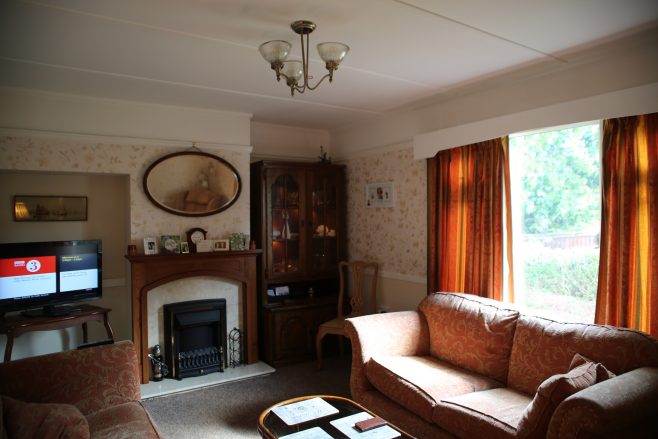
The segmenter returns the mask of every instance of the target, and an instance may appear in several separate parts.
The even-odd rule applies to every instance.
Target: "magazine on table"
[[[321,398],[317,397],[273,408],[272,411],[288,425],[296,425],[311,420],[316,419],[338,413],[340,411]]]

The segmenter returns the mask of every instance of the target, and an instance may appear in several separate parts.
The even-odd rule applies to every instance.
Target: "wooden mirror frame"
[[[213,215],[227,209],[237,201],[241,192],[242,186],[239,173],[230,163],[219,157],[209,153],[198,151],[184,151],[166,155],[160,158],[148,167],[143,178],[143,189],[150,201],[159,208],[175,215],[197,217]]]

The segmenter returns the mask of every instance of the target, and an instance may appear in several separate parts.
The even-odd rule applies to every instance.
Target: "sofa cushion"
[[[501,302],[466,294],[448,293],[436,293],[426,297],[419,306],[419,310],[427,319],[430,336],[430,355],[505,383],[508,375],[508,365],[516,323],[520,313],[510,308]]]
[[[28,403],[4,396],[2,396],[2,416],[8,437],[19,439],[37,438],[42,439],[86,439],[90,437],[89,427],[87,421],[80,411],[75,406],[68,404],[38,403]]]
[[[377,390],[415,413],[429,422],[432,422],[434,408],[437,402],[444,398],[486,389],[501,387],[501,383],[491,379],[460,368],[445,362],[437,360],[431,357],[401,356],[381,356],[372,358],[365,364],[365,373],[368,380]]]
[[[123,438],[160,439],[161,437],[151,418],[141,403],[136,401],[116,405],[96,412],[87,417],[90,432],[93,439],[108,438]]]
[[[500,438],[510,438],[515,436],[517,426],[524,410],[531,400],[530,396],[509,388],[494,389],[470,393],[450,398],[446,398],[440,401],[434,411],[433,421],[441,427],[459,437]]]
[[[596,366],[596,383],[598,383],[616,376],[613,372],[609,371],[605,366],[600,363],[595,363]],[[590,363],[594,363],[594,362],[587,358],[577,353],[573,358],[570,365],[569,370],[575,369],[575,368],[584,364]]]
[[[550,377],[540,385],[532,401],[524,411],[518,426],[517,437],[525,439],[537,439],[546,437],[549,423],[557,406],[569,396],[596,383],[598,365],[590,361],[585,361],[568,372]]]
[[[575,354],[579,353],[595,362],[604,364],[606,368],[618,375],[636,368],[646,366],[658,366],[658,340],[638,331],[608,326],[589,324],[563,323],[532,316],[521,316],[518,321],[510,359],[507,385],[525,393],[534,394],[541,383],[551,376],[562,373],[568,369]]]

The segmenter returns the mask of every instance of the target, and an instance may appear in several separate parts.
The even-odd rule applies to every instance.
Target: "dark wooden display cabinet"
[[[309,359],[315,355],[315,338],[319,324],[336,316],[338,285],[338,262],[345,259],[346,252],[345,193],[345,170],[343,165],[262,161],[251,164],[251,237],[263,251],[263,261],[261,269],[259,308],[261,357],[273,366]],[[280,294],[287,289],[289,294]]]

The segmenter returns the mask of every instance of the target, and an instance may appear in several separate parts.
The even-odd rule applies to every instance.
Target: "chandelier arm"
[[[315,90],[326,78],[332,76],[329,74],[325,74],[316,84],[315,86],[310,86],[312,85],[308,84],[305,86],[310,90]]]

